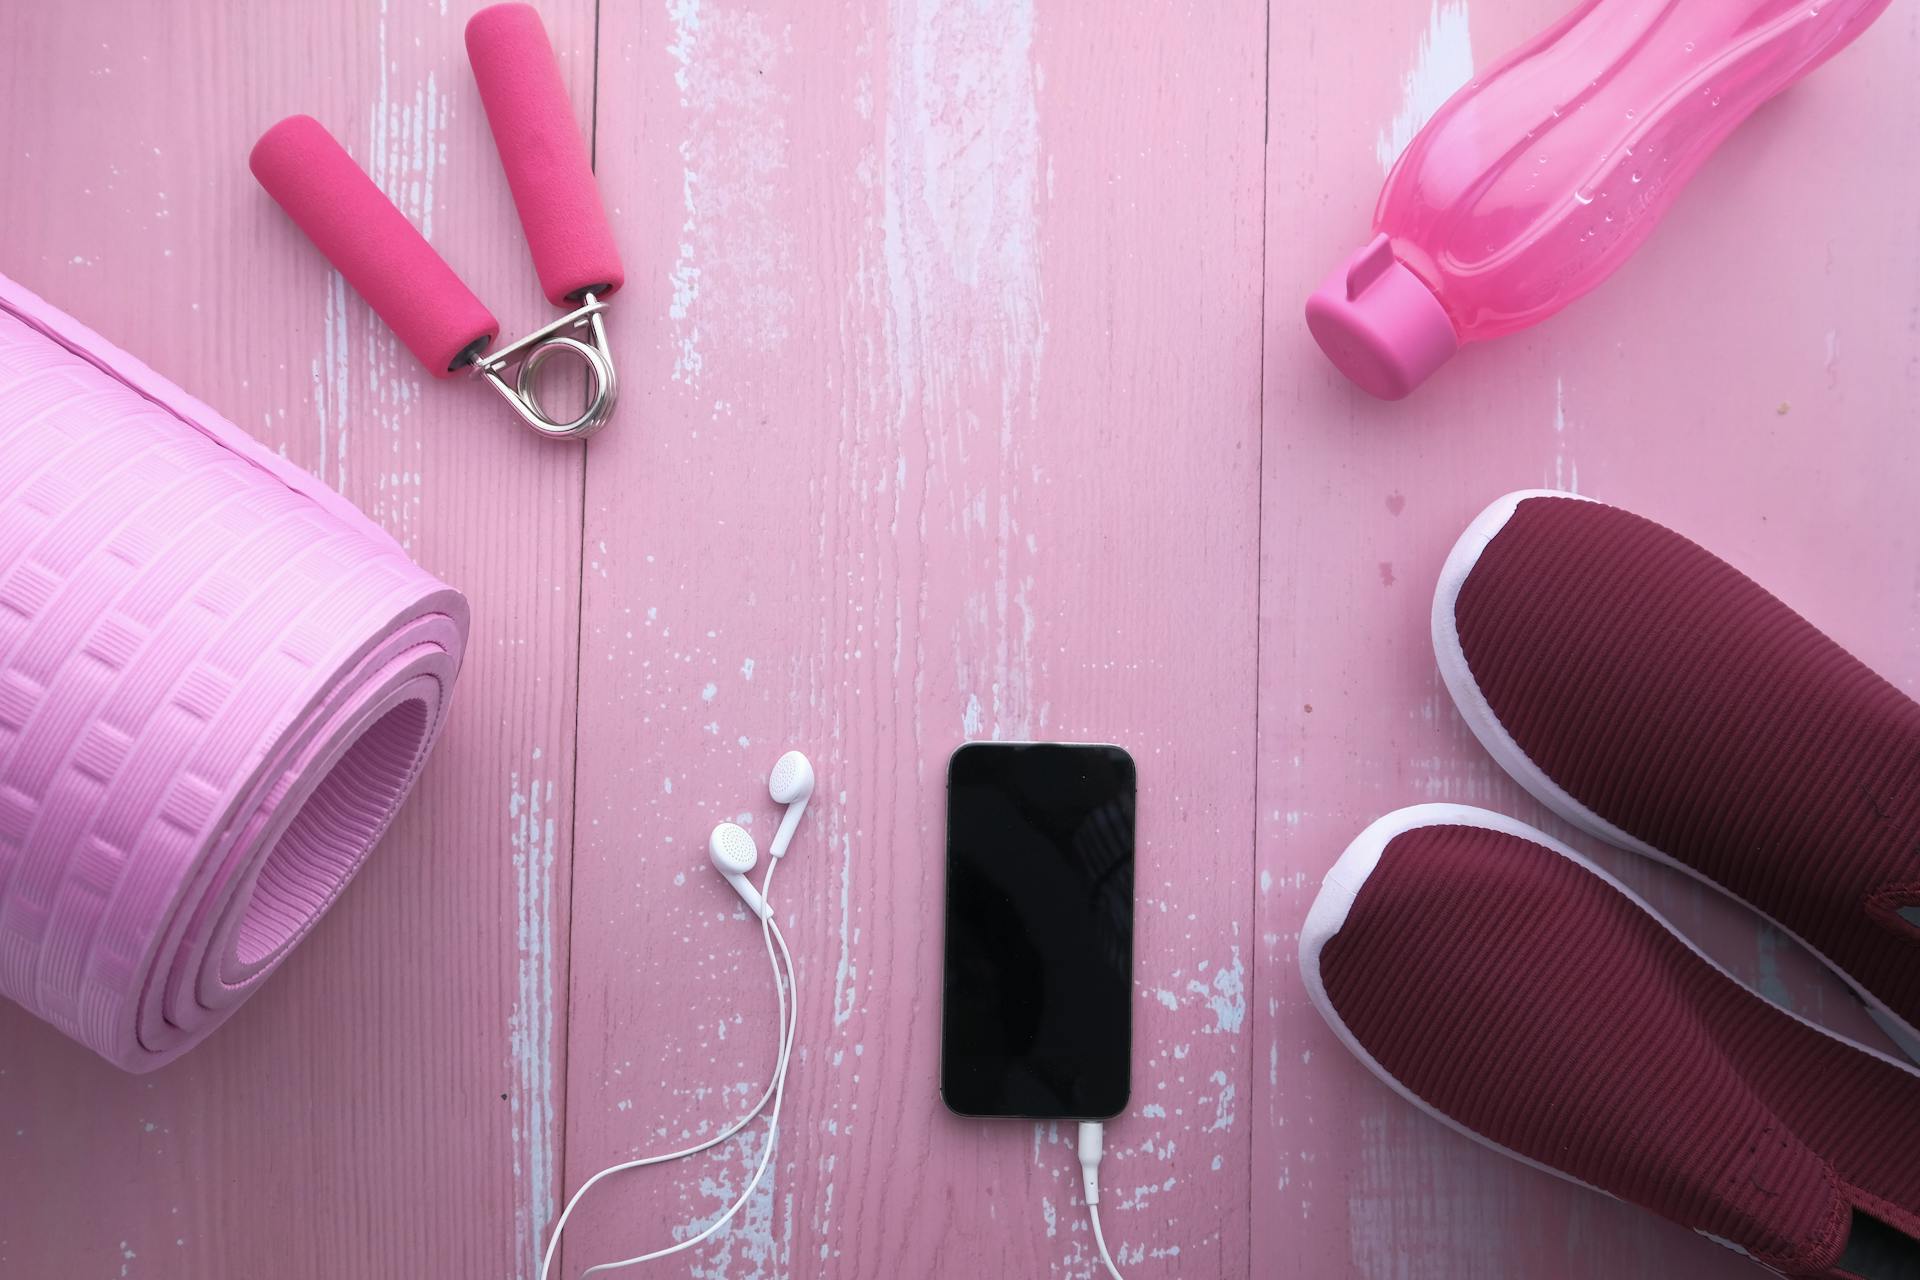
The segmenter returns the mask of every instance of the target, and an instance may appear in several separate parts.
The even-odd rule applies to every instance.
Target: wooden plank
[[[149,1078],[122,1076],[11,1006],[0,1008],[0,1164],[11,1176],[0,1202],[0,1271],[10,1275],[235,1276],[527,1275],[556,1190],[563,1079],[565,940],[581,450],[536,442],[479,386],[430,380],[254,185],[245,164],[253,138],[280,115],[306,110],[326,122],[513,330],[547,318],[465,61],[459,14],[438,0],[331,6],[183,6],[121,0],[89,5],[8,5],[0,16],[0,114],[7,136],[0,218],[9,231],[1,269],[63,305],[345,492],[471,598],[476,627],[452,722],[417,795],[339,906],[252,1004],[193,1055]],[[592,88],[593,3],[554,0],[542,6],[584,116]]]
[[[1912,233],[1920,176],[1887,161],[1920,145],[1920,92],[1911,75],[1920,41],[1912,22],[1891,14],[1831,66],[1758,114],[1705,169],[1660,231],[1612,282],[1541,328],[1465,354],[1407,403],[1376,405],[1343,386],[1307,338],[1298,307],[1320,277],[1364,236],[1384,164],[1440,100],[1541,21],[1540,6],[1520,0],[1435,0],[1430,6],[1368,1],[1275,15],[1271,41],[1261,745],[1253,1249],[1255,1274],[1604,1277],[1748,1275],[1747,1264],[1687,1233],[1484,1152],[1413,1112],[1363,1072],[1323,1027],[1297,980],[1297,931],[1324,871],[1367,820],[1402,804],[1441,799],[1488,805],[1567,834],[1493,767],[1458,720],[1433,668],[1426,627],[1432,586],[1447,548],[1474,513],[1500,493],[1533,485],[1575,488],[1665,521],[1733,560],[1908,689],[1920,671],[1916,602],[1920,539],[1910,513],[1920,462],[1913,410],[1920,345],[1912,320],[1920,257]],[[1580,839],[1760,987],[1814,1015],[1862,1025],[1830,978],[1808,979],[1792,948],[1710,894]]]
[[[603,10],[598,158],[632,271],[614,317],[629,407],[590,450],[567,1180],[720,1126],[757,1093],[771,1065],[775,1005],[759,939],[704,857],[710,825],[739,816],[765,841],[777,814],[763,793],[768,767],[790,745],[811,753],[823,788],[774,892],[800,966],[800,1048],[772,1175],[730,1232],[697,1250],[690,1272],[705,1276],[1089,1276],[1097,1271],[1067,1128],[953,1119],[936,1097],[943,780],[946,755],[966,737],[1108,738],[1132,747],[1142,767],[1138,995],[1134,1106],[1109,1137],[1107,1227],[1132,1276],[1245,1274],[1254,646],[1258,424],[1262,8],[1252,3],[1111,11],[1019,3],[687,3]],[[712,1157],[625,1176],[584,1206],[565,1253],[568,1272],[683,1238],[737,1196],[762,1149],[758,1136]]]

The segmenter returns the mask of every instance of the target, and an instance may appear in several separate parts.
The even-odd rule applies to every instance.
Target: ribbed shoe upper
[[[1699,1231],[1733,1242],[1789,1276],[1834,1276],[1857,1207],[1912,1235],[1920,1235],[1920,1076],[1793,1019],[1720,972],[1632,899],[1582,865],[1526,838],[1469,825],[1418,826],[1389,840],[1336,933],[1318,949],[1317,966],[1331,1011],[1382,1071],[1438,1112],[1502,1148]]]
[[[1475,562],[1458,593],[1453,619],[1467,666],[1501,727],[1550,780],[1599,818],[1725,887],[1803,938],[1911,1026],[1920,1025],[1920,930],[1904,912],[1920,904],[1920,707],[1771,594],[1701,547],[1651,521],[1599,503],[1535,496],[1521,501]]]

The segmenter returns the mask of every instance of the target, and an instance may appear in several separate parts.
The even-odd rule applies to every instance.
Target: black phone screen
[[[962,1115],[1107,1120],[1126,1109],[1130,1089],[1136,773],[1126,751],[1106,745],[971,743],[954,752],[949,772],[941,1091],[948,1108]]]

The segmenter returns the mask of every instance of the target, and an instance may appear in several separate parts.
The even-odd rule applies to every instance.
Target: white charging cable
[[[1124,1280],[1114,1263],[1103,1236],[1099,1212],[1099,1193],[1098,1170],[1103,1155],[1104,1127],[1100,1121],[1080,1122],[1078,1129],[1078,1159],[1082,1170],[1084,1197],[1087,1203],[1094,1236],[1101,1260],[1112,1280]]]
[[[743,1194],[722,1215],[695,1236],[664,1249],[630,1259],[591,1267],[582,1276],[630,1266],[673,1254],[699,1244],[723,1227],[750,1198],[766,1171],[773,1150],[789,1060],[798,1018],[797,982],[793,961],[785,939],[768,910],[762,917],[763,937],[775,981],[779,1009],[778,1024],[779,1047],[775,1070],[762,1096],[748,1111],[724,1129],[700,1143],[678,1151],[620,1162],[596,1173],[576,1190],[556,1222],[541,1264],[541,1280],[548,1280],[564,1227],[586,1193],[604,1178],[629,1170],[661,1164],[696,1155],[732,1138],[762,1113],[771,1098],[773,1109],[764,1149],[758,1168]],[[770,903],[770,885],[778,860],[771,860],[759,891],[761,899]]]

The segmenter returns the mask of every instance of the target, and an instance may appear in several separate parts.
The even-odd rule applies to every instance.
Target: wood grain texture
[[[1602,289],[1537,329],[1466,352],[1407,403],[1377,405],[1343,385],[1310,343],[1298,310],[1320,276],[1364,238],[1386,159],[1455,86],[1539,25],[1540,7],[1522,0],[1372,1],[1276,14],[1271,45],[1261,713],[1253,1254],[1256,1273],[1429,1277],[1746,1275],[1751,1268],[1706,1241],[1479,1149],[1411,1110],[1360,1069],[1324,1027],[1297,979],[1297,931],[1327,866],[1370,819],[1403,804],[1444,799],[1495,807],[1554,830],[1624,876],[1732,968],[1770,994],[1866,1037],[1874,1033],[1836,983],[1715,894],[1568,832],[1494,767],[1458,719],[1434,667],[1426,629],[1433,583],[1452,540],[1493,497],[1523,487],[1573,488],[1667,522],[1745,569],[1907,690],[1920,674],[1920,533],[1905,516],[1920,473],[1913,409],[1920,386],[1920,254],[1913,233],[1920,178],[1888,160],[1920,145],[1920,101],[1909,81],[1920,47],[1911,15],[1894,10],[1831,65],[1758,114],[1709,163],[1650,242]]]
[[[325,120],[515,333],[547,319],[460,43],[473,0],[356,0],[264,6],[104,2],[0,6],[0,265],[344,490],[472,599],[477,627],[453,722],[413,803],[335,912],[232,1025],[166,1072],[125,1078],[10,1006],[0,1007],[0,1275],[160,1277],[532,1276],[561,1194],[608,1161],[712,1131],[759,1092],[773,1055],[772,984],[745,912],[705,866],[704,835],[722,817],[771,833],[764,774],[787,745],[810,751],[823,786],[775,892],[801,970],[800,1048],[772,1177],[725,1235],[652,1273],[711,1277],[1098,1276],[1066,1129],[954,1120],[935,1096],[944,759],[968,737],[1108,738],[1134,750],[1142,777],[1134,1101],[1108,1137],[1106,1222],[1128,1276],[1597,1277],[1746,1274],[1710,1244],[1480,1151],[1399,1104],[1343,1054],[1304,999],[1293,961],[1299,923],[1326,867],[1367,820],[1402,803],[1441,798],[1493,805],[1565,833],[1496,771],[1455,718],[1426,646],[1428,592],[1446,547],[1486,500],[1523,485],[1574,487],[1667,521],[1747,569],[1909,690],[1920,675],[1920,536],[1907,512],[1920,464],[1920,247],[1917,243],[1920,28],[1903,8],[1737,135],[1618,278],[1544,327],[1466,354],[1406,405],[1374,405],[1338,382],[1299,322],[1305,292],[1362,235],[1387,162],[1454,87],[1542,20],[1528,0],[1357,0],[1345,5],[1050,5],[1021,0],[544,0],[541,6],[597,162],[630,280],[610,315],[625,392],[615,425],[585,448],[533,441],[480,388],[429,380],[253,185],[243,160],[263,126],[296,110]],[[686,1236],[737,1195],[761,1151],[759,1134],[708,1158],[618,1179],[570,1227],[566,1273]],[[1867,1035],[1835,985],[1719,899],[1581,841],[1775,998]]]
[[[1114,740],[1133,749],[1142,773],[1134,1106],[1112,1130],[1105,1176],[1108,1237],[1135,1275],[1242,1275],[1247,1268],[1246,1093],[1258,455],[1261,6],[1202,4],[1182,13],[967,3],[772,5],[734,2],[609,7],[602,13],[601,181],[635,255],[619,326],[620,359],[637,408],[590,449],[567,1169],[569,1186],[626,1152],[667,1149],[720,1126],[759,1092],[772,1060],[774,996],[756,930],[704,859],[707,829],[736,816],[766,841],[775,817],[764,779],[784,747],[809,751],[823,788],[774,892],[799,965],[801,1045],[771,1177],[732,1230],[666,1270],[705,1276],[1091,1276],[1098,1271],[1067,1126],[959,1121],[936,1096],[944,763],[953,746],[974,737]],[[759,1137],[678,1169],[636,1172],[584,1208],[565,1251],[568,1272],[685,1237],[737,1196],[761,1152]]]
[[[12,1276],[277,1277],[524,1274],[556,1191],[563,1074],[566,873],[582,456],[531,440],[480,387],[429,379],[252,182],[245,155],[266,124],[299,110],[319,116],[514,329],[547,316],[467,69],[459,14],[399,0],[367,6],[9,5],[0,10],[3,270],[79,316],[343,491],[470,597],[476,624],[451,723],[415,797],[337,908],[233,1022],[180,1064],[150,1077],[123,1076],[8,1004],[0,1013],[0,1274]],[[590,102],[593,5],[545,6],[578,102]]]

